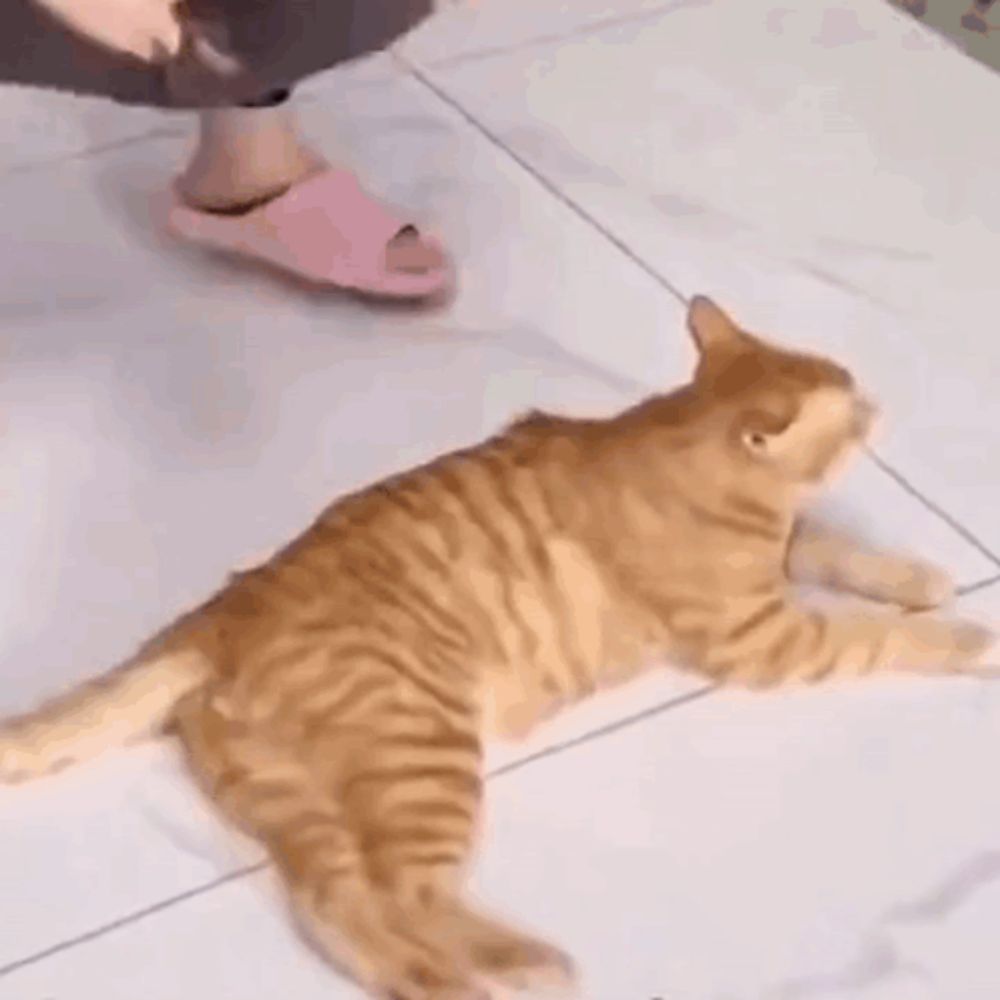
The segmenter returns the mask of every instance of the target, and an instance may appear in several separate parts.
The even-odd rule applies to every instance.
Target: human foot
[[[215,248],[259,259],[318,284],[332,286],[389,299],[416,300],[434,297],[450,288],[452,276],[449,258],[435,241],[395,217],[363,190],[351,173],[326,168],[322,161],[302,159],[290,174],[264,173],[256,163],[250,183],[236,171],[202,172],[182,178],[178,185],[180,200],[171,214],[171,226],[179,236]]]
[[[261,148],[256,143],[252,158],[238,143],[224,150],[210,150],[208,156],[199,151],[175,184],[177,193],[189,208],[210,213],[231,216],[244,215],[269,203],[299,184],[330,169],[325,160],[313,151],[294,142],[272,142]],[[385,253],[385,265],[388,270],[408,274],[424,274],[445,268],[448,262],[445,254],[434,242],[424,239],[414,225],[403,225],[388,242]]]

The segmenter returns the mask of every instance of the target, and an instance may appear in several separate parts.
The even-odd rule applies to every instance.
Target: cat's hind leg
[[[847,533],[818,521],[804,520],[798,524],[789,546],[786,565],[789,578],[796,582],[813,583],[913,610],[921,610],[941,606],[954,596],[954,586],[948,574],[931,563],[905,555],[877,550],[853,538]]]
[[[482,795],[481,758],[477,713],[470,711],[466,717],[444,713],[429,704],[420,709],[413,702],[386,706],[366,727],[372,735],[360,745],[338,794],[358,834],[372,882],[391,900],[395,916],[404,926],[424,928],[428,936],[455,957],[461,967],[470,969],[476,979],[519,989],[541,990],[569,988],[573,979],[572,962],[558,949],[480,913],[467,902],[463,890],[465,870],[473,848]],[[423,991],[402,991],[400,997],[424,997]]]
[[[329,785],[330,768],[317,768],[302,752],[302,746],[277,738],[261,726],[244,723],[229,714],[223,697],[206,694],[183,702],[177,717],[177,727],[194,768],[213,799],[233,821],[265,844],[287,887],[294,915],[309,941],[323,957],[356,979],[374,997],[386,1000],[483,1000],[484,994],[475,984],[471,967],[461,964],[447,942],[435,940],[434,928],[411,917],[372,879],[363,836]]]

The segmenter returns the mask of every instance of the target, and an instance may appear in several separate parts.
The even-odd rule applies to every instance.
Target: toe
[[[954,583],[948,574],[934,566],[922,563],[913,563],[909,568],[909,574],[902,584],[900,596],[903,605],[916,609],[926,609],[938,607],[951,601],[955,593]]]
[[[445,259],[441,250],[423,239],[416,227],[408,226],[399,232],[389,244],[386,254],[386,262],[389,270],[399,273],[424,274],[442,268],[445,264]]]

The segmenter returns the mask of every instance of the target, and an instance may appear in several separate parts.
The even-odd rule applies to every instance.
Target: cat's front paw
[[[955,597],[955,585],[950,575],[933,564],[920,560],[900,560],[894,577],[891,596],[894,603],[904,608],[912,610],[927,610],[939,607],[950,602]]]
[[[898,648],[899,663],[906,669],[927,673],[975,672],[993,662],[1000,667],[1000,653],[997,648],[997,633],[978,622],[940,618],[933,616],[914,615],[903,618],[902,646]]]
[[[1000,666],[1000,649],[996,632],[980,623],[968,621],[956,621],[951,623],[955,658],[962,665],[979,665]]]

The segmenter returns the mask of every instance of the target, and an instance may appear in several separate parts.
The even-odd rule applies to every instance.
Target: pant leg
[[[181,54],[167,69],[167,82],[173,104],[187,106],[221,105],[249,101],[261,93],[288,87],[321,70],[383,49],[421,22],[433,10],[434,0],[185,0],[183,20],[185,39]],[[235,74],[222,74],[197,51],[199,38],[240,68]]]
[[[288,87],[314,73],[386,47],[422,21],[434,8],[434,0],[186,0],[194,31],[204,32],[211,44],[237,60],[244,70],[230,77],[205,64],[190,44],[177,60],[154,66],[134,57],[113,52],[76,34],[29,0],[0,0],[0,81],[112,98],[122,103],[191,108],[240,104],[276,88]]]

